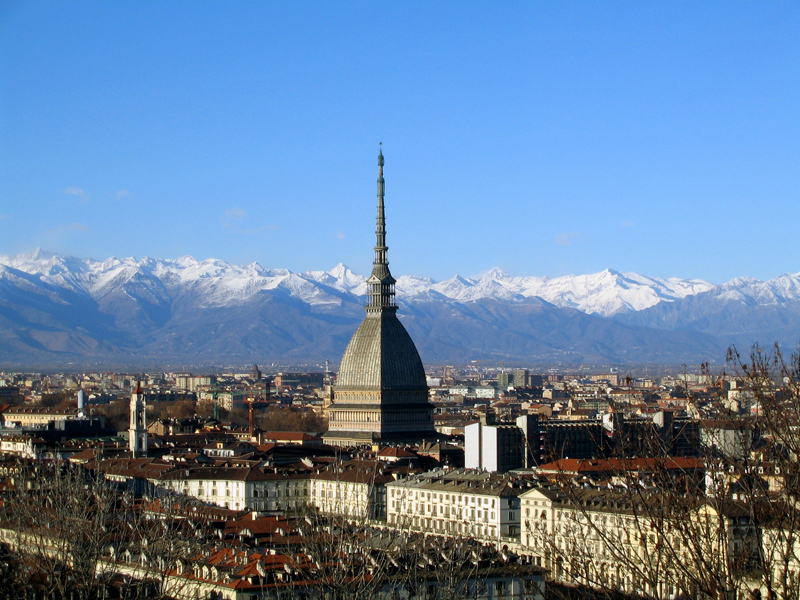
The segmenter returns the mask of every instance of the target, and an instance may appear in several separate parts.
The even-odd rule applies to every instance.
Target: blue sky
[[[614,269],[661,277],[697,277],[718,283],[743,274],[763,279],[800,269],[800,4],[785,2],[402,2],[143,2],[2,2],[0,10],[0,255],[39,248],[85,257],[134,256],[215,258],[294,270],[327,269],[341,262],[366,275],[372,260],[378,142],[384,142],[389,255],[393,272],[445,279],[457,273],[468,277],[498,266],[513,275],[557,276]]]

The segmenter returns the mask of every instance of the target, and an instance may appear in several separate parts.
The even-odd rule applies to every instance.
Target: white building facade
[[[387,496],[387,526],[447,536],[470,537],[494,543],[518,541],[520,524],[519,495],[525,488],[515,484],[511,478],[466,470],[446,471],[442,470],[427,473],[386,484]]]

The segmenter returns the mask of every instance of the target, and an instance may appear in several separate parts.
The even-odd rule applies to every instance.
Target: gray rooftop
[[[349,388],[382,390],[427,390],[425,371],[418,352],[411,338],[393,311],[369,312],[351,340],[344,354],[335,386],[339,389]]]

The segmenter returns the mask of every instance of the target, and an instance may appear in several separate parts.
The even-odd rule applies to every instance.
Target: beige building
[[[42,458],[46,451],[46,442],[38,438],[28,435],[15,435],[13,436],[5,436],[0,439],[0,453],[9,456],[14,456],[22,458],[38,460]]]
[[[267,467],[221,467],[217,466],[178,468],[159,475],[151,483],[207,503],[235,510],[296,512],[310,505],[324,513],[350,517],[355,520],[386,519],[386,485],[408,469],[404,467],[393,468],[382,461],[353,460],[339,463],[320,470],[278,470]]]
[[[63,408],[29,407],[25,406],[14,406],[9,408],[2,413],[3,420],[6,426],[13,423],[20,427],[27,427],[39,425],[46,425],[51,421],[78,419],[78,411],[77,407]]]
[[[525,489],[525,484],[516,483],[512,477],[471,470],[460,469],[452,471],[441,470],[424,473],[414,477],[393,482],[387,484],[387,525],[399,528],[448,536],[469,537],[498,544],[505,539],[512,543],[518,540],[520,523],[519,496]]]
[[[569,584],[574,584],[667,600],[697,596],[696,581],[702,578],[703,570],[723,578],[726,567],[754,553],[755,542],[746,507],[734,502],[724,502],[724,513],[707,503],[702,503],[679,519],[665,518],[664,502],[674,502],[675,498],[653,494],[622,494],[605,490],[572,488],[567,491],[538,489],[534,488],[520,495],[522,514],[520,552],[531,556],[535,564],[548,568],[554,580]],[[744,598],[753,586],[753,581],[743,574],[738,579],[732,577]]]
[[[176,492],[218,506],[235,510],[270,511],[293,511],[306,504],[309,498],[309,479],[307,473],[296,474],[278,473],[271,469],[250,467],[218,467],[214,466],[178,469],[162,474],[154,484],[163,486]]]
[[[203,376],[181,375],[176,376],[176,388],[191,391],[197,391],[202,388],[210,387],[216,383],[216,376]]]

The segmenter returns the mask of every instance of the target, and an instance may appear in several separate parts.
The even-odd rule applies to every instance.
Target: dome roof
[[[415,390],[427,389],[426,377],[423,365],[418,352],[411,338],[392,310],[369,313],[352,338],[343,356],[337,378],[336,389]]]

